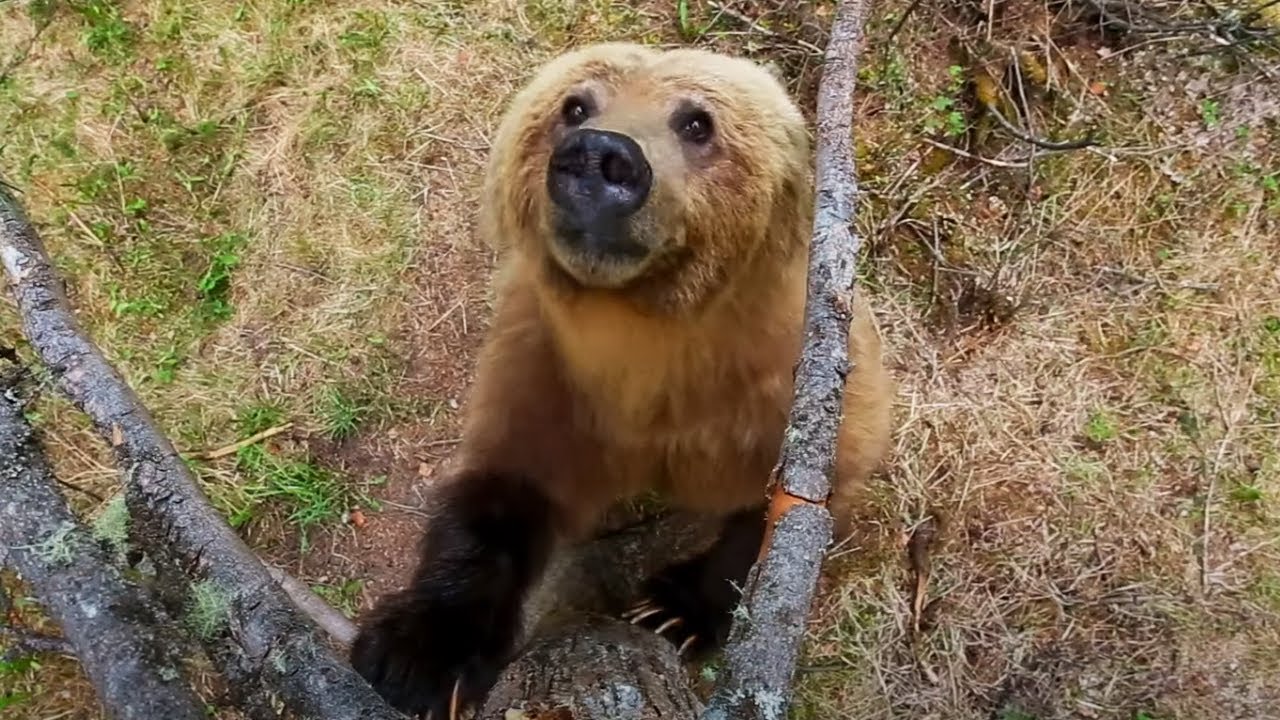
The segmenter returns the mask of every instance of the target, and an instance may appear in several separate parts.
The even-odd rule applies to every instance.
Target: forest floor
[[[1273,3],[1164,0],[881,0],[869,29],[857,106],[863,289],[873,300],[899,389],[896,452],[872,490],[877,519],[837,552],[813,618],[793,718],[1144,718],[1280,718],[1280,119],[1279,7]],[[249,542],[353,616],[402,580],[421,519],[419,493],[454,446],[475,353],[487,327],[490,254],[475,238],[475,208],[489,134],[510,95],[540,62],[573,45],[603,39],[702,45],[776,62],[810,115],[832,3],[794,0],[514,1],[266,0],[185,4],[179,0],[27,0],[0,3],[0,176],[16,187],[64,276],[79,316],[183,451],[198,455],[267,432],[270,436],[212,460],[192,459],[207,493]],[[34,415],[75,508],[96,519],[120,485],[109,458],[84,418],[49,392]],[[74,659],[48,655],[0,661],[0,717],[37,719],[102,717]],[[913,577],[904,548],[913,528],[931,517],[940,526],[920,631],[913,630]],[[1057,142],[1091,136],[1096,147],[1049,151],[1015,138],[992,108],[1022,132]],[[28,356],[8,294],[0,305],[0,341]],[[39,627],[45,622],[12,577],[4,576],[19,601],[7,620]]]

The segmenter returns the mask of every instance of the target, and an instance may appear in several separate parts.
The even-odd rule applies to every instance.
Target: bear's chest
[[[758,501],[780,447],[791,396],[791,374],[782,368],[749,372],[724,368],[719,375],[690,376],[682,382],[669,379],[643,396],[601,393],[593,398],[590,409],[596,436],[603,449],[609,473],[632,491],[655,488],[678,504],[693,509],[722,509],[727,505],[738,506]]]

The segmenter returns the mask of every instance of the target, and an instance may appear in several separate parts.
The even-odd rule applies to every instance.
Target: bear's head
[[[633,44],[607,43],[572,51],[546,64],[514,98],[495,135],[485,185],[480,231],[496,247],[511,247],[538,262],[546,279],[562,290],[624,294],[650,311],[671,312],[697,308],[733,283],[769,271],[769,266],[803,247],[811,214],[809,139],[803,116],[771,71],[748,60],[692,49],[661,51]]]

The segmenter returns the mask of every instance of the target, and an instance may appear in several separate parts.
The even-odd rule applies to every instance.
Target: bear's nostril
[[[601,169],[602,175],[606,182],[616,185],[633,185],[636,178],[635,168],[632,162],[620,153],[609,152],[602,158]]]

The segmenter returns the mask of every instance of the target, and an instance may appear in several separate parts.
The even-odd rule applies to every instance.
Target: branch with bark
[[[796,373],[795,398],[775,476],[768,529],[729,636],[723,673],[705,709],[692,691],[671,643],[618,620],[590,614],[633,593],[636,582],[671,557],[672,548],[689,552],[708,539],[691,517],[670,517],[598,538],[556,571],[534,601],[554,610],[525,650],[501,673],[480,718],[575,718],[712,720],[780,718],[784,715],[821,566],[833,531],[827,504],[849,362],[848,341],[859,239],[851,230],[858,196],[852,149],[853,93],[869,0],[842,0],[831,32],[819,91],[815,218],[810,253],[804,345]],[[123,378],[79,326],[44,248],[13,195],[0,182],[0,256],[27,338],[62,393],[87,415],[114,453],[124,481],[133,542],[167,574],[220,599],[226,610],[217,634],[203,638],[205,650],[237,688],[236,698],[252,717],[276,717],[276,700],[298,716],[318,719],[399,718],[334,650],[351,639],[352,625],[299,582],[263,564],[210,505],[182,459]],[[165,654],[180,645],[169,637],[160,611],[100,615],[109,634],[86,631],[73,603],[64,603],[48,559],[34,549],[58,533],[74,539],[75,562],[70,565],[94,603],[118,602],[120,607],[153,607],[144,590],[124,582],[99,551],[96,556],[25,431],[7,433],[5,422],[21,423],[14,404],[0,408],[0,477],[8,504],[0,508],[0,541],[12,549],[5,563],[18,569],[52,611],[113,717],[132,717],[129,702],[170,703],[147,717],[185,717],[192,694],[178,683]],[[128,642],[109,643],[120,657],[103,655],[102,640],[123,628],[136,630]],[[119,687],[148,688],[145,698],[120,696]]]
[[[250,678],[299,714],[316,719],[401,718],[324,641],[313,622],[296,607],[258,559],[208,501],[169,439],[160,431],[131,388],[87,336],[74,317],[61,282],[52,268],[44,247],[12,193],[0,183],[0,256],[23,323],[24,333],[37,355],[56,379],[60,391],[91,419],[95,428],[112,449],[125,480],[125,501],[137,541],[155,561],[191,579],[227,607],[225,622],[210,655],[242,678]]]
[[[157,718],[200,720],[205,717],[203,705],[185,682],[177,642],[160,611],[137,586],[123,578],[95,540],[69,508],[23,414],[23,404],[17,388],[16,368],[0,377],[0,482],[5,487],[4,501],[0,505],[0,546],[7,548],[6,561],[24,577],[47,604],[51,616],[61,628],[100,697],[116,718],[146,720]]]
[[[848,340],[852,315],[856,260],[862,241],[853,231],[858,191],[853,146],[854,91],[857,77],[857,62],[871,0],[842,0],[828,42],[818,96],[814,229],[810,246],[804,344],[795,379],[795,396],[774,481],[769,522],[759,562],[752,570],[725,649],[725,671],[702,720],[782,718],[790,702],[792,682],[823,559],[832,535],[832,519],[826,507],[842,415],[842,397],[850,367]]]

